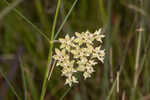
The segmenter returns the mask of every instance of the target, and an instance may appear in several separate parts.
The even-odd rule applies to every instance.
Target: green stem
[[[59,100],[64,100],[65,97],[69,92],[72,88],[74,86],[70,86],[72,87],[68,88],[66,92],[64,92],[64,93]]]
[[[64,25],[69,17],[72,11],[76,4],[77,4],[78,0],[75,0],[73,4],[72,5],[72,6],[69,11],[61,25],[55,35],[54,38],[55,40],[57,38]]]
[[[53,44],[54,43],[50,42],[49,54],[48,55],[48,60],[46,68],[46,70],[43,83],[42,88],[42,90],[40,100],[44,100],[44,98],[46,91],[47,85],[47,81],[49,73],[50,68],[50,64],[51,60],[50,62],[52,54]],[[52,29],[50,41],[53,41],[55,30],[57,19],[60,6],[61,2],[61,0],[58,0],[56,11],[56,12],[53,24]]]

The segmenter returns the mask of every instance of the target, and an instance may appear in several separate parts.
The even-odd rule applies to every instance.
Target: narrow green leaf
[[[73,4],[65,18],[58,30],[55,35],[54,40],[57,38],[64,25],[69,17],[72,11],[76,4],[77,4],[78,0],[75,0]]]
[[[21,99],[15,90],[15,89],[11,83],[9,81],[5,75],[2,71],[0,67],[0,73],[1,75],[6,81],[11,90],[17,98],[18,100],[22,100]]]
[[[65,97],[69,92],[72,88],[74,86],[70,87],[65,91],[67,92],[64,92],[64,93],[59,100],[64,100]]]
[[[20,12],[15,8],[11,9],[18,15],[22,18],[29,24],[38,32],[49,42],[50,42],[49,38],[44,34],[46,33],[44,33],[36,26],[29,20]],[[7,3],[8,7],[10,5],[9,2],[8,2],[5,0],[3,0]]]
[[[21,58],[19,58],[21,71],[23,84],[24,86],[24,100],[27,100],[27,87],[25,77],[24,70],[24,66],[22,61]]]

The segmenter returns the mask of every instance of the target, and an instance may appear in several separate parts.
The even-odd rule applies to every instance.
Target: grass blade
[[[24,100],[27,100],[27,87],[25,77],[24,70],[24,66],[22,61],[21,58],[19,58],[21,71],[23,84],[24,86]]]
[[[0,14],[0,19],[1,19],[7,15],[12,9],[22,2],[22,0],[17,0],[8,7],[3,10]]]
[[[106,99],[106,100],[110,100],[110,98],[114,90],[117,83],[117,78],[116,78],[113,84],[111,89],[110,90]]]
[[[107,95],[108,91],[109,84],[108,75],[109,71],[108,73],[109,69],[110,61],[109,60],[109,56],[110,44],[110,40],[111,26],[111,15],[112,1],[110,0],[108,3],[108,10],[107,15],[108,15],[107,19],[106,30],[106,35],[105,46],[106,52],[104,64],[104,70],[103,68],[104,73],[102,79],[103,79],[102,82],[103,80],[102,87],[102,100],[106,100]]]
[[[74,86],[70,87],[69,87],[65,93],[64,91],[64,93],[59,100],[63,100],[64,98],[69,92],[72,88]]]
[[[38,32],[49,42],[50,42],[49,38],[44,34],[46,33],[44,33],[36,26],[29,20],[20,12],[15,8],[11,9],[18,15],[22,18],[29,24]],[[10,5],[9,2],[8,2],[5,0],[4,1],[8,4],[6,5]]]
[[[11,90],[17,98],[18,100],[22,100],[21,99],[15,90],[15,89],[9,81],[5,75],[0,68],[0,73],[2,76],[6,81]]]
[[[147,55],[148,56],[147,52],[148,54],[148,49],[150,45],[150,36],[149,38],[144,51],[144,55],[140,63],[139,70],[137,74],[136,81],[137,82],[142,71],[144,63],[146,59]]]
[[[27,69],[29,68],[26,68],[24,69],[25,73],[26,81],[29,88],[30,94],[31,92],[32,100],[38,100],[39,98],[39,96],[37,88],[35,83],[33,77],[32,73]]]
[[[56,34],[54,38],[54,40],[57,38],[64,25],[69,17],[72,11],[76,4],[77,4],[78,0],[75,0],[73,4],[72,5],[72,6],[69,11],[61,25],[56,33]]]
[[[102,21],[103,19],[103,24],[107,23],[106,22],[106,15],[104,5],[104,1],[103,0],[99,0],[99,4],[101,15],[103,16]]]
[[[44,30],[44,32],[48,33],[49,31],[49,24],[52,22],[49,20],[48,19],[45,12],[44,13],[44,8],[43,10],[44,6],[42,5],[42,1],[40,0],[34,0],[35,5],[37,14],[38,14],[40,22]]]

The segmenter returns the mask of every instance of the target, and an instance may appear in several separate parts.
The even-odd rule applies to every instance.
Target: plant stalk
[[[49,72],[50,68],[50,63],[52,59],[51,60],[52,54],[53,44],[54,43],[50,42],[49,54],[48,55],[48,60],[45,73],[44,80],[43,82],[41,95],[40,100],[44,100],[44,98],[46,91],[48,79],[48,77],[50,70]],[[50,40],[51,41],[53,41],[55,30],[57,20],[59,9],[60,8],[61,0],[58,0],[56,11],[54,20],[53,24],[52,29]]]

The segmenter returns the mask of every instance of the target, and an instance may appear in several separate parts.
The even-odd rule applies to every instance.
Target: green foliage
[[[25,100],[38,100],[42,92],[41,100],[61,100],[65,99],[70,100],[124,100],[141,100],[150,99],[149,95],[150,91],[150,81],[149,76],[150,70],[149,66],[150,54],[149,50],[150,42],[150,27],[149,29],[150,17],[149,13],[150,11],[150,0],[78,0],[61,0],[60,5],[56,6],[59,0],[7,0],[0,0],[0,100],[14,100],[18,99]],[[85,80],[81,79],[80,83],[75,85],[71,88],[64,86],[65,79],[61,78],[60,68],[56,67],[51,69],[50,67],[53,63],[53,59],[51,63],[50,62],[51,57],[54,48],[59,46],[59,43],[53,43],[52,41],[68,34],[72,35],[75,32],[80,32],[88,30],[93,31],[102,27],[103,31],[106,36],[104,43],[105,43],[104,47],[106,51],[105,64],[98,64],[96,71],[91,79]],[[49,75],[49,70],[51,70],[50,81],[46,81]],[[44,81],[43,90],[42,88],[43,80]]]

